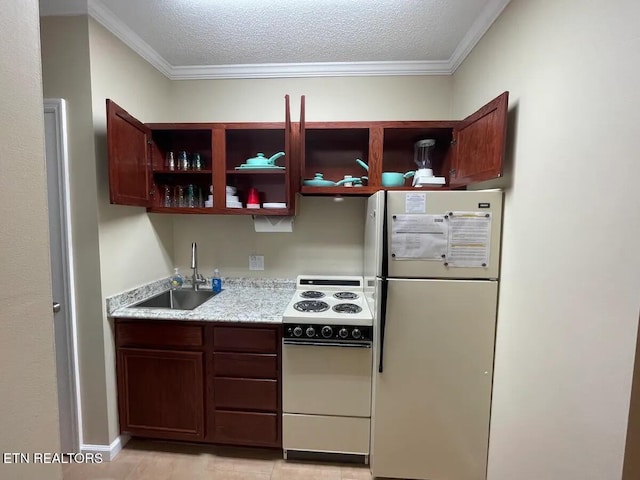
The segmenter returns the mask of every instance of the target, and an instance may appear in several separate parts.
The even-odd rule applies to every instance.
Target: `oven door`
[[[333,346],[325,344],[308,344],[300,345],[290,344],[285,341],[282,348],[283,404],[283,413],[334,416],[370,417],[371,406],[372,349],[356,345]]]

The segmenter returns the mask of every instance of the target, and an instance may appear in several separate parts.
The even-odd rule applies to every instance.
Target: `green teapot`
[[[283,152],[279,152],[267,159],[263,153],[257,153],[257,156],[252,158],[247,159],[245,163],[247,165],[256,166],[260,165],[267,166],[271,166],[275,165],[275,161],[286,154]]]

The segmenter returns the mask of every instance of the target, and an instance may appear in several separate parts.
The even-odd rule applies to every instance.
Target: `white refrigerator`
[[[500,256],[503,193],[499,191],[416,191],[379,192],[368,199],[365,227],[364,273],[368,299],[374,316],[374,366],[372,396],[372,427],[370,463],[374,477],[439,480],[485,480],[486,474]]]

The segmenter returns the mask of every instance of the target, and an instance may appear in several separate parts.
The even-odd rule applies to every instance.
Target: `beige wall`
[[[451,119],[451,77],[416,76],[408,77],[318,78],[197,81],[176,81],[171,83],[170,108],[169,115],[172,120],[188,122],[203,121],[284,121],[284,94],[291,96],[291,113],[293,121],[299,121],[301,95],[306,95],[306,121],[320,121],[438,119]],[[293,277],[301,273],[338,274],[361,274],[364,199],[355,197],[338,204],[330,198],[298,197],[298,213],[295,219],[294,232],[290,234],[255,233],[251,216],[174,216],[174,259],[183,272],[189,274],[190,242],[197,241],[201,271],[208,276],[213,268],[220,268],[222,276],[238,276]],[[266,270],[251,272],[247,269],[249,254],[264,254]],[[354,162],[354,175],[363,174]]]
[[[214,121],[284,121],[284,95],[290,94],[292,121],[299,121],[300,95],[306,95],[306,121],[404,120],[449,119],[451,114],[451,98],[452,78],[447,76],[393,76],[389,77],[351,77],[221,80],[174,81],[171,86],[170,115],[173,120],[181,122]]]
[[[4,36],[0,46],[0,61],[3,65],[0,77],[0,144],[2,148],[2,174],[0,180],[2,194],[0,242],[2,273],[0,277],[0,322],[2,329],[0,340],[0,452],[59,452],[59,440],[50,267],[43,122],[42,85],[38,31],[38,3],[34,0],[5,4],[0,19],[0,32],[15,32]],[[21,479],[62,479],[61,465],[9,464],[0,463],[0,478]]]
[[[98,239],[98,209],[96,177],[95,148],[93,134],[88,22],[86,16],[68,17],[41,17],[41,28],[44,95],[49,98],[64,98],[67,102],[69,129],[69,171],[72,233],[74,256],[74,272],[76,283],[77,323],[81,396],[83,412],[83,443],[88,444],[110,444],[107,428],[107,383],[105,371],[101,283],[100,278],[100,255]]]
[[[98,205],[102,284],[104,297],[148,282],[164,275],[170,265],[172,229],[170,218],[165,216],[149,216],[144,208],[111,205],[109,201],[105,101],[109,97],[142,122],[161,121],[166,117],[165,113],[170,81],[98,23],[90,17],[89,28],[91,67],[91,83],[93,107],[93,119],[96,147],[95,151],[98,189]]]
[[[640,4],[631,0],[608,2],[570,2],[513,0],[454,76],[454,115],[470,112],[505,89],[511,91],[509,160],[513,165],[512,185],[506,196],[501,292],[500,297],[488,476],[489,480],[621,479],[639,305],[640,259],[637,246],[640,235],[640,198],[638,192],[640,137],[637,131],[640,120],[638,99],[640,38],[637,32]]]
[[[105,100],[110,98],[127,110],[142,122],[163,120],[170,81],[94,20],[89,17],[89,37],[91,65],[91,80],[97,185],[100,261],[104,338],[104,367],[106,371],[109,441],[113,441],[119,434],[117,410],[117,395],[112,325],[107,321],[105,303],[107,297],[168,275],[173,262],[171,258],[173,251],[172,222],[169,216],[149,216],[143,208],[118,206],[109,204]]]
[[[222,276],[295,278],[299,274],[362,274],[362,266],[365,202],[363,198],[346,198],[343,202],[335,203],[332,198],[308,197],[298,197],[298,213],[294,220],[293,233],[256,233],[251,216],[175,216],[174,227],[175,261],[183,274],[190,274],[190,244],[195,241],[198,245],[199,270],[207,277],[211,276],[214,268],[219,268]],[[249,258],[251,254],[265,255],[265,271],[249,271]]]

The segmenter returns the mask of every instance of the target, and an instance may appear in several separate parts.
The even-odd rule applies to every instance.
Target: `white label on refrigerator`
[[[452,267],[484,267],[488,266],[489,261],[491,234],[491,213],[485,212],[463,212],[459,211],[450,213],[448,217],[449,226],[448,233],[448,246],[446,256],[446,264]]]
[[[448,225],[444,215],[393,215],[392,220],[392,227],[391,250],[392,258],[397,260],[406,259],[439,260],[443,262],[447,251]]]
[[[405,198],[405,213],[412,214],[424,214],[426,211],[426,193],[422,192],[413,192],[411,193],[406,193]]]

